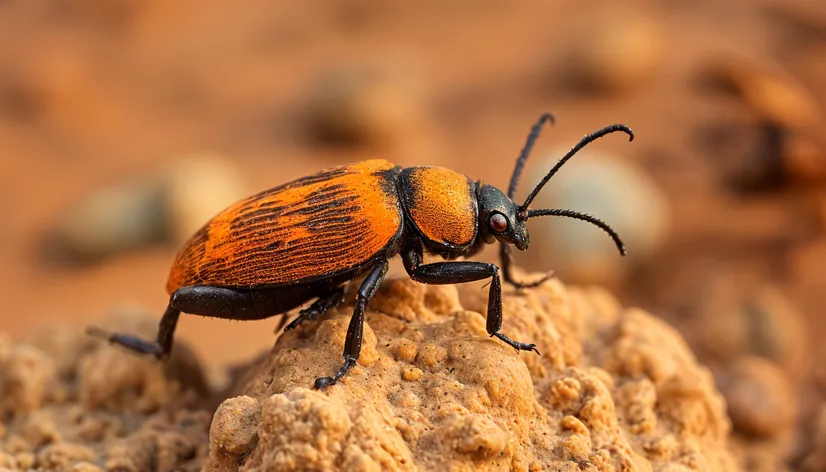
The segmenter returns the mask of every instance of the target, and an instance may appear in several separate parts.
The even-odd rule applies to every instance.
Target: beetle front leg
[[[499,242],[500,248],[499,254],[500,258],[500,264],[505,282],[513,286],[518,289],[533,288],[538,287],[551,278],[554,275],[552,271],[545,274],[540,278],[532,282],[521,282],[516,280],[513,275],[511,267],[511,252],[510,245],[503,242]]]
[[[498,338],[507,344],[518,350],[533,351],[539,354],[535,344],[523,343],[511,340],[503,334],[499,332],[502,325],[502,311],[501,284],[499,274],[499,269],[496,265],[488,263],[464,261],[421,264],[421,253],[415,249],[408,248],[403,255],[405,268],[412,279],[418,282],[429,284],[450,284],[470,282],[491,278],[488,303],[486,329],[489,334]]]
[[[338,382],[355,365],[360,353],[362,340],[365,309],[369,300],[373,298],[387,272],[389,265],[387,260],[383,260],[375,266],[363,281],[358,290],[356,305],[347,330],[344,347],[344,364],[334,377],[322,377],[315,379],[315,389],[323,389]]]

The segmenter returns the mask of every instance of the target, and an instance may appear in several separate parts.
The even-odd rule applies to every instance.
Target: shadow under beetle
[[[589,215],[563,209],[529,209],[529,205],[552,176],[578,151],[600,137],[620,130],[634,138],[631,128],[616,123],[586,136],[549,171],[520,206],[513,202],[520,174],[543,125],[554,120],[551,114],[543,114],[533,127],[516,162],[507,192],[473,181],[459,173],[440,167],[402,168],[384,160],[372,160],[329,169],[259,193],[233,205],[213,218],[191,237],[176,257],[166,287],[171,297],[154,342],[90,327],[90,332],[138,353],[151,354],[163,359],[169,355],[180,312],[212,317],[240,320],[262,319],[285,313],[315,298],[284,331],[321,316],[342,300],[344,283],[363,276],[344,343],[344,364],[334,376],[316,378],[315,387],[320,389],[336,383],[356,364],[361,348],[365,309],[387,272],[389,259],[400,254],[406,271],[414,281],[430,284],[455,284],[490,278],[486,331],[518,350],[539,352],[534,345],[511,340],[500,332],[502,321],[500,267],[485,262],[455,261],[457,257],[474,255],[485,245],[499,240],[502,278],[517,288],[534,287],[548,279],[549,275],[530,283],[515,281],[510,269],[510,245],[526,251],[530,242],[526,221],[537,216],[563,216],[590,222],[606,231],[624,256],[626,250],[618,234],[605,223]],[[424,251],[441,257],[449,262],[423,263]]]

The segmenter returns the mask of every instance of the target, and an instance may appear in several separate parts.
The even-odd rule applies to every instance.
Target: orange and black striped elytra
[[[172,349],[174,331],[181,312],[219,318],[241,320],[262,319],[282,314],[313,300],[284,330],[294,329],[303,322],[322,315],[341,301],[345,283],[363,277],[345,339],[344,365],[334,376],[317,378],[316,389],[334,384],[356,364],[360,352],[365,309],[387,272],[389,260],[400,254],[409,277],[421,283],[448,284],[470,282],[490,278],[486,331],[516,349],[538,352],[535,345],[511,340],[500,332],[502,321],[500,268],[504,281],[519,288],[539,286],[548,276],[527,284],[514,280],[510,265],[510,244],[524,251],[531,243],[526,222],[536,216],[565,216],[589,222],[606,231],[624,256],[626,250],[618,234],[602,221],[588,215],[565,209],[529,209],[532,200],[563,164],[587,144],[607,134],[620,131],[635,137],[626,125],[611,125],[584,137],[544,177],[520,206],[513,201],[521,172],[543,125],[554,120],[550,114],[543,114],[533,127],[517,160],[507,193],[442,167],[400,167],[383,160],[371,160],[333,168],[266,190],[232,205],[204,225],[182,248],[173,263],[166,286],[170,299],[154,342],[123,334],[109,333],[93,327],[90,332],[137,352],[166,358]],[[476,254],[485,244],[500,242],[500,265],[454,259]],[[440,256],[448,262],[423,263],[424,252]]]

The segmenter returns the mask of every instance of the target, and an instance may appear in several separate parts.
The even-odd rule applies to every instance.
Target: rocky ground
[[[369,307],[360,362],[341,383],[321,392],[312,389],[313,380],[338,368],[352,300],[320,319],[280,336],[273,349],[257,361],[237,369],[221,392],[206,381],[207,374],[183,343],[168,364],[141,358],[70,329],[51,329],[26,343],[4,340],[0,347],[0,437],[2,470],[138,471],[435,470],[584,470],[733,471],[756,463],[761,470],[781,470],[784,450],[794,432],[794,416],[775,368],[763,360],[742,361],[735,370],[739,377],[718,391],[711,370],[700,364],[676,329],[641,309],[625,308],[605,290],[567,288],[555,279],[538,288],[522,292],[506,289],[504,331],[513,338],[535,342],[542,355],[517,352],[485,334],[486,295],[476,287],[426,286],[402,278],[386,281]],[[803,470],[822,470],[823,425],[811,445],[799,450]],[[153,321],[134,315],[108,321],[117,328],[151,335]],[[724,397],[735,424],[751,425],[748,433],[733,432]]]

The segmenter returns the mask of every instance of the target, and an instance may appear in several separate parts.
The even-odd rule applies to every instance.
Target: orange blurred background
[[[574,221],[532,221],[533,246],[518,260],[532,270],[552,269],[567,283],[607,285],[625,302],[653,311],[681,329],[700,358],[719,373],[739,355],[760,355],[776,363],[800,389],[802,402],[820,398],[823,382],[823,294],[826,290],[826,142],[823,137],[826,96],[826,4],[796,0],[573,2],[524,0],[431,2],[310,1],[298,3],[252,1],[231,6],[219,1],[4,1],[0,3],[0,290],[5,302],[0,330],[22,339],[44,326],[64,322],[78,329],[126,306],[160,316],[166,304],[165,279],[180,242],[211,215],[235,199],[333,165],[380,156],[402,165],[442,165],[504,188],[529,129],[543,111],[553,112],[558,124],[544,130],[522,179],[522,197],[562,153],[586,133],[619,121],[632,127],[638,136],[632,144],[616,134],[594,143],[556,176],[542,193],[543,204],[561,204],[602,217],[625,235],[630,257],[619,259],[600,230]],[[213,364],[242,361],[271,345],[276,320],[244,323],[184,316],[177,332]]]

